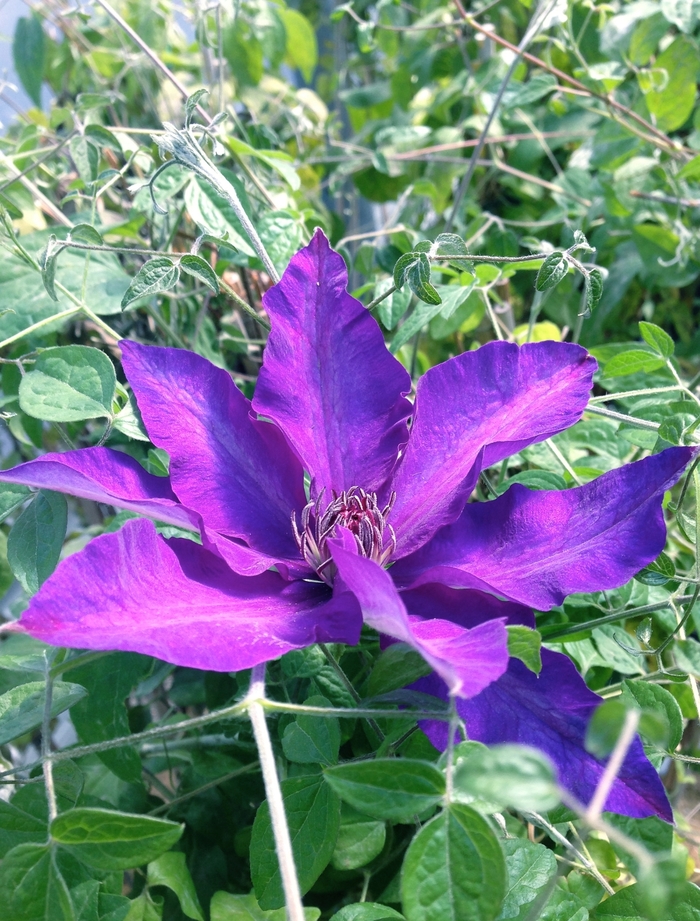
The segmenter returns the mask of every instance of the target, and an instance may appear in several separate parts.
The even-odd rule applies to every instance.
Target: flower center
[[[333,492],[333,500],[324,507],[324,489],[317,499],[307,504],[301,514],[301,530],[297,524],[296,513],[292,513],[292,525],[295,538],[301,554],[306,561],[328,585],[332,585],[336,570],[328,545],[329,538],[335,536],[337,527],[344,527],[354,536],[359,554],[373,560],[383,566],[387,564],[396,546],[395,534],[387,519],[396,498],[395,493],[391,494],[388,504],[382,509],[378,504],[376,494],[367,492],[359,487],[352,487],[338,495]]]

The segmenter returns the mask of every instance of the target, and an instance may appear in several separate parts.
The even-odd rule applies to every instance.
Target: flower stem
[[[261,701],[264,697],[265,689],[265,663],[253,667],[249,691],[247,697],[248,711],[258,749],[269,809],[287,910],[288,921],[305,921],[304,912],[294,859],[291,840],[285,812],[281,788],[276,768],[274,755]]]
[[[623,764],[625,758],[635,738],[641,714],[639,710],[633,709],[627,712],[623,726],[614,748],[596,788],[585,815],[585,819],[590,825],[598,821],[604,809],[606,800]]]
[[[53,680],[50,669],[50,663],[47,656],[45,668],[45,677],[46,683],[44,708],[41,735],[41,748],[42,768],[48,804],[49,825],[57,815],[57,809],[53,773],[53,768],[51,752],[51,730],[50,726],[51,720],[52,702]]]

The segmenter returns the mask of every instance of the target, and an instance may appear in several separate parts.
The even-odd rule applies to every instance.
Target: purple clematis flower
[[[508,661],[506,622],[533,623],[530,608],[549,609],[571,592],[617,588],[660,553],[666,538],[660,500],[693,455],[691,449],[674,448],[607,474],[579,489],[533,492],[517,485],[491,503],[467,504],[481,470],[576,423],[586,406],[596,362],[577,345],[548,342],[519,346],[499,341],[453,358],[423,375],[411,404],[409,374],[386,349],[380,328],[360,302],[348,295],[346,266],[319,230],[263,300],[273,325],[252,404],[237,389],[228,373],[191,352],[122,342],[123,364],[151,440],[170,455],[170,478],[153,477],[123,452],[96,448],[47,455],[0,474],[3,481],[62,491],[139,513],[118,531],[95,538],[84,550],[62,562],[23,613],[19,627],[46,643],[79,648],[140,651],[180,665],[212,670],[237,671],[316,642],[357,643],[363,620],[384,634],[417,648],[436,674],[425,687],[457,696],[471,736],[486,741],[524,741],[546,750],[562,770],[562,782],[587,801],[602,767],[583,749],[583,732],[595,698],[564,656],[546,652],[541,678]],[[662,785],[637,743],[610,795],[609,806],[630,815],[670,814]],[[202,542],[161,538],[148,517],[200,533]]]

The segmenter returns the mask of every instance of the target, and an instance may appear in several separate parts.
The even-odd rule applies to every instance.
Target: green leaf
[[[700,155],[696,155],[680,169],[676,178],[693,181],[697,181],[700,176]]]
[[[236,895],[221,891],[215,893],[211,901],[211,921],[287,921],[287,913],[285,908],[269,911],[265,911],[260,908],[254,895]],[[315,907],[304,908],[305,921],[317,921],[321,914],[320,910]]]
[[[104,246],[104,241],[100,233],[91,225],[87,223],[77,223],[70,230],[70,239],[74,241],[91,245]]]
[[[56,848],[46,844],[22,844],[10,851],[0,865],[0,891],[3,897],[3,912],[10,921],[77,921],[68,886],[57,858]]]
[[[86,136],[80,135],[73,138],[69,144],[70,153],[80,177],[86,183],[92,182],[97,178],[99,166],[100,153],[97,147]]]
[[[641,20],[637,23],[630,39],[629,56],[633,64],[640,66],[648,64],[651,58],[655,53],[659,42],[668,31],[668,22],[662,13],[657,13]],[[686,4],[695,2],[695,0],[680,0],[680,2]],[[662,4],[670,1],[662,0]]]
[[[656,325],[645,321],[640,321],[639,325],[640,333],[645,342],[657,353],[665,359],[671,358],[674,352],[675,346],[672,338],[662,329]]]
[[[401,887],[403,909],[408,921],[493,921],[497,918],[506,890],[506,872],[504,859],[498,840],[487,821],[474,810],[462,805],[453,805],[424,826],[415,837],[407,851],[402,870]]]
[[[285,728],[282,739],[282,746],[285,756],[291,761],[299,763],[320,763],[328,766],[337,762],[340,745],[340,731],[338,719],[301,714]],[[313,696],[303,702],[306,706],[332,707],[331,702],[323,696]]]
[[[98,124],[89,124],[85,126],[85,138],[94,145],[98,152],[98,157],[101,148],[106,148],[114,151],[117,153],[122,153],[122,147],[116,136],[109,130],[103,126]]]
[[[509,109],[531,105],[550,93],[557,85],[557,79],[549,74],[536,74],[523,84],[514,85],[510,91],[506,93],[503,103],[504,107]]]
[[[584,281],[585,299],[585,304],[584,317],[589,317],[598,305],[602,297],[604,286],[604,274],[598,269],[592,269],[585,277]]]
[[[16,687],[0,696],[0,744],[5,744],[39,727],[42,722],[45,703],[45,682],[27,682]],[[65,682],[55,682],[53,686],[51,713],[53,717],[68,709],[83,698],[86,693],[85,689],[76,684]]]
[[[376,309],[377,316],[386,329],[392,330],[408,310],[412,295],[411,289],[405,288],[401,290],[396,290],[382,301]],[[392,279],[385,279],[377,283],[374,293],[375,298],[394,285]]]
[[[683,35],[678,38],[656,58],[654,67],[657,72],[664,72],[667,78],[659,89],[652,89],[645,94],[646,104],[658,128],[667,132],[676,130],[682,126],[692,113],[695,101],[697,76],[700,63],[697,46],[691,37]]]
[[[205,88],[200,88],[190,95],[185,102],[185,113],[186,117],[185,122],[188,126],[201,100],[209,94],[209,90]]]
[[[430,305],[437,305],[442,303],[440,296],[430,282],[431,271],[429,259],[425,253],[419,253],[419,257],[408,269],[406,278],[409,286],[415,295],[421,300]]]
[[[521,810],[547,811],[557,805],[560,801],[554,768],[549,760],[541,752],[526,746],[505,744],[491,747],[476,745],[470,747],[464,757],[459,746],[459,758],[454,773],[454,790],[469,800],[480,800]]]
[[[672,902],[663,908],[663,915],[649,913],[649,907],[643,887],[637,883],[622,889],[593,909],[590,915],[591,921],[645,921],[696,921],[700,914],[700,889],[689,881],[674,887]]]
[[[71,810],[56,817],[50,826],[52,839],[89,866],[107,870],[121,870],[133,868],[152,861],[171,848],[181,836],[185,826],[166,820],[96,808],[83,807]]]
[[[679,705],[671,693],[659,685],[639,680],[624,679],[622,683],[622,690],[621,699],[628,706],[637,706],[643,711],[651,711],[661,718],[664,724],[666,741],[663,747],[669,751],[674,751],[681,739],[683,732],[683,719]],[[641,735],[645,735],[643,723],[640,727]]]
[[[664,367],[666,361],[650,351],[638,349],[629,349],[612,357],[604,366],[604,377],[619,377],[642,372],[646,373],[654,371]]]
[[[696,640],[692,638],[682,640],[676,639],[673,645],[673,649],[676,666],[684,671],[700,679],[700,643]]]
[[[656,560],[651,563],[634,576],[635,580],[648,585],[664,585],[675,576],[675,566],[673,562],[663,551]]]
[[[43,583],[52,573],[57,565],[66,531],[67,523],[67,504],[64,495],[41,489],[17,519],[8,537],[7,558],[15,576],[28,594],[35,594]]]
[[[466,245],[462,238],[456,234],[450,233],[441,233],[436,237],[435,244],[437,254],[443,256],[452,256],[450,263],[460,268],[473,274],[473,260],[470,256]]]
[[[443,774],[431,763],[412,759],[387,758],[361,762],[351,762],[335,766],[325,771],[326,781],[343,800],[358,810],[375,818],[397,822],[411,822],[415,817],[438,804],[444,795],[445,784]]]
[[[315,32],[308,19],[302,14],[296,10],[279,6],[276,11],[283,22],[287,38],[286,45],[286,56],[293,66],[298,67],[307,82],[311,82],[318,59],[318,52]]]
[[[162,885],[169,888],[176,894],[183,914],[195,921],[204,921],[203,913],[186,861],[185,853],[171,851],[164,854],[148,864],[147,873],[148,886]]]
[[[540,673],[542,667],[540,650],[542,639],[538,631],[519,625],[508,625],[506,629],[508,634],[508,651],[510,656],[518,659],[524,663],[528,669],[536,674]]]
[[[44,844],[47,839],[48,828],[45,820],[11,803],[0,800],[0,861],[13,848],[21,844],[35,843]]]
[[[568,271],[569,267],[569,263],[562,251],[556,251],[547,256],[541,266],[536,277],[535,286],[538,291],[543,291],[554,287],[564,278]]]
[[[340,799],[318,774],[286,779],[281,785],[297,872],[302,895],[308,891],[328,864],[334,850],[340,822]],[[251,875],[260,907],[264,909],[280,908],[285,904],[268,804],[266,800],[258,810],[253,826],[250,850]]]
[[[71,675],[76,682],[87,689],[89,696],[72,709],[71,717],[79,736],[84,743],[91,744],[129,735],[130,729],[124,700],[152,667],[152,659],[135,653],[116,652],[72,670]],[[130,783],[141,784],[142,771],[141,760],[135,749],[127,746],[98,753],[98,757],[119,778]]]
[[[46,319],[59,312],[75,306],[60,290],[55,291],[60,301],[54,302],[46,291],[39,272],[30,272],[26,263],[16,255],[5,251],[0,262],[0,304],[12,304],[12,312],[0,316],[0,339],[17,334],[33,323]],[[129,283],[129,278],[113,253],[91,252],[90,257],[85,302],[100,316],[119,313],[121,298]],[[65,250],[61,255],[61,280],[66,289],[81,300],[86,258],[84,252]],[[37,258],[50,235],[46,230],[20,237],[29,254]],[[53,228],[59,241],[67,236],[68,228]],[[53,326],[48,325],[44,333],[70,322],[66,317]]]
[[[543,845],[534,843],[524,839],[511,838],[500,841],[505,858],[508,878],[506,894],[498,921],[509,921],[520,917],[522,907],[531,904],[557,874],[557,863],[553,852]]]
[[[674,24],[683,32],[688,34],[692,34],[700,16],[700,3],[696,0],[661,0],[661,9],[666,20]]]
[[[57,257],[63,247],[56,245],[58,239],[52,233],[49,237],[47,244],[38,256],[38,261],[41,271],[41,276],[44,287],[50,298],[54,301],[58,301],[58,297],[55,290],[55,279],[57,263]]]
[[[382,852],[386,839],[386,825],[382,822],[370,819],[367,815],[358,812],[351,807],[344,805],[341,812],[341,822],[334,852],[331,859],[331,865],[338,870],[352,870],[364,866],[369,863]]]
[[[219,281],[215,272],[209,263],[203,258],[197,255],[188,254],[181,257],[179,262],[180,268],[186,273],[196,278],[212,290],[215,294],[219,294]]]
[[[419,333],[428,323],[441,313],[442,307],[442,302],[438,300],[435,304],[423,303],[419,303],[407,319],[398,330],[393,339],[391,345],[391,350],[393,354],[397,353],[399,349],[415,335]],[[435,295],[439,298],[439,293]]]
[[[48,421],[65,422],[104,417],[110,418],[116,387],[116,377],[113,365],[109,358],[98,349],[79,345],[70,345],[46,349],[39,352],[36,362],[32,369],[23,376],[19,388],[19,401],[21,409],[31,416]]]
[[[250,256],[256,255],[238,218],[230,203],[225,199],[207,182],[197,177],[185,189],[185,201],[189,214],[202,231],[217,238],[226,238],[230,248]],[[245,212],[251,215],[251,207],[244,187],[236,175],[229,170],[221,169],[222,174],[233,186]]]
[[[407,686],[431,673],[430,667],[416,650],[404,643],[398,642],[383,650],[375,662],[369,681],[367,693],[369,697],[375,697]]]
[[[28,487],[16,484],[12,484],[0,483],[0,522],[4,521],[12,512],[25,502],[31,491]]]
[[[142,266],[124,294],[121,302],[122,310],[134,301],[153,294],[170,290],[177,285],[180,275],[179,267],[169,257],[157,257],[150,260]]]
[[[420,253],[416,252],[410,252],[402,255],[397,261],[394,267],[393,276],[394,284],[398,290],[402,289],[407,280],[409,269],[420,259]]]
[[[370,902],[348,904],[333,915],[330,921],[393,921],[397,919],[404,921],[404,916],[390,907],[378,903]]]
[[[627,705],[620,698],[614,698],[600,704],[594,712],[587,726],[585,741],[586,750],[598,758],[606,758],[613,749],[623,727],[627,712]]]
[[[130,392],[126,403],[114,418],[113,422],[114,428],[126,435],[129,438],[149,443],[150,439],[147,433],[137,404],[134,395]]]
[[[39,16],[33,15],[28,18],[23,17],[18,19],[14,35],[12,49],[14,67],[22,85],[28,95],[38,108],[41,108],[41,92],[46,54],[46,39]]]

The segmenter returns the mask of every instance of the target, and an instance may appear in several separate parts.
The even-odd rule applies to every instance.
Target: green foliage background
[[[698,0],[499,2],[470,7],[434,0],[287,4],[282,0],[173,4],[99,1],[84,10],[41,1],[18,23],[12,44],[18,78],[37,107],[43,84],[53,91],[51,108],[22,111],[0,140],[0,349],[3,468],[52,450],[106,443],[132,454],[152,473],[167,473],[168,456],[149,444],[118,362],[120,336],[190,348],[229,370],[245,393],[252,394],[268,326],[259,301],[270,280],[230,203],[202,178],[177,165],[156,176],[164,121],[210,126],[201,141],[240,199],[279,272],[320,224],[349,264],[352,290],[375,312],[392,350],[416,378],[432,365],[492,339],[580,341],[601,365],[589,411],[578,426],[487,471],[478,488],[483,501],[518,481],[534,489],[565,489],[670,444],[696,444],[700,418],[698,305],[700,184]],[[636,713],[649,756],[662,771],[676,808],[677,826],[610,815],[588,823],[561,804],[549,764],[535,753],[465,742],[455,750],[447,805],[444,761],[391,696],[421,673],[421,663],[400,644],[382,652],[370,631],[357,648],[316,648],[289,654],[269,667],[267,709],[308,918],[338,921],[575,921],[641,918],[675,921],[700,918],[695,866],[700,658],[697,555],[698,485],[695,472],[667,500],[669,539],[666,554],[618,591],[573,597],[511,640],[511,651],[537,671],[540,640],[571,657],[590,686],[608,698],[590,728],[590,749],[606,756],[630,713]],[[100,654],[51,649],[16,635],[0,643],[0,894],[11,921],[283,921],[283,896],[258,758],[243,702],[249,676],[197,672],[126,653]],[[61,558],[129,516],[52,493],[0,488],[0,612],[8,621],[18,615]],[[52,751],[57,817],[50,823],[41,763]]]

